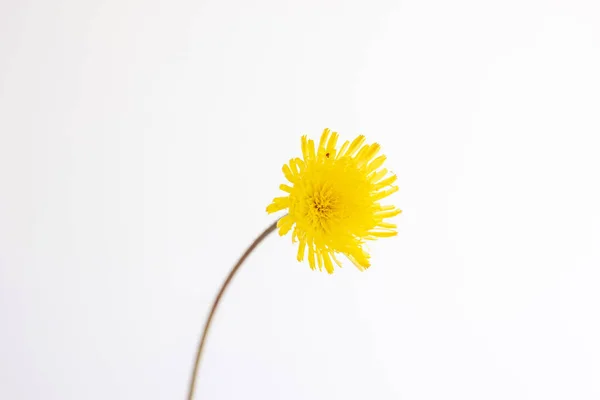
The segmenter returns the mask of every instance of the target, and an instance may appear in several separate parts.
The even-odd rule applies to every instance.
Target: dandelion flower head
[[[329,274],[334,272],[333,262],[342,267],[335,254],[343,254],[362,271],[370,266],[370,256],[364,247],[365,241],[385,237],[391,237],[397,234],[396,225],[385,220],[402,212],[393,205],[381,205],[380,201],[397,191],[396,176],[382,167],[386,159],[384,155],[378,155],[380,144],[364,144],[365,138],[362,134],[351,142],[347,141],[338,150],[336,146],[339,137],[338,133],[325,129],[315,151],[315,142],[303,135],[301,139],[302,158],[293,158],[283,166],[283,173],[289,184],[279,185],[286,196],[276,197],[267,208],[268,214],[287,209],[287,214],[280,219],[277,224],[281,237],[292,230],[292,240],[299,243],[297,257],[298,261],[303,261],[306,254],[311,269],[324,268]]]

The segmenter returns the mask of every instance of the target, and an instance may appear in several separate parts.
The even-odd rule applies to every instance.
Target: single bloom
[[[307,252],[310,269],[325,268],[328,273],[333,273],[333,262],[340,266],[336,253],[344,254],[360,271],[370,267],[370,256],[364,248],[365,241],[385,237],[391,237],[397,235],[396,224],[384,221],[401,213],[394,205],[381,205],[380,201],[399,189],[394,184],[397,177],[382,166],[386,159],[384,155],[378,155],[380,144],[364,144],[365,138],[362,134],[351,142],[347,141],[338,150],[336,146],[339,137],[338,133],[325,128],[315,152],[315,143],[303,135],[301,139],[302,158],[293,158],[282,168],[285,178],[290,182],[279,186],[286,196],[276,197],[266,210],[269,214],[287,209],[287,214],[278,221],[279,234],[283,236],[292,230],[292,242],[299,242],[297,260],[302,262]]]

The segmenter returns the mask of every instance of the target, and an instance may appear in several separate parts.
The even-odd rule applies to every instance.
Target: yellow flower
[[[295,158],[283,166],[283,173],[292,186],[285,184],[280,185],[281,190],[289,194],[284,197],[276,197],[266,210],[270,214],[287,208],[288,213],[278,221],[279,234],[283,236],[293,228],[292,241],[299,242],[297,259],[302,262],[307,249],[309,266],[314,270],[318,264],[319,270],[324,267],[329,274],[334,271],[332,260],[341,267],[335,253],[342,253],[362,271],[370,266],[369,255],[363,247],[366,240],[397,235],[396,225],[383,220],[400,214],[401,210],[392,205],[380,205],[379,201],[397,191],[398,187],[393,184],[397,177],[381,167],[386,159],[384,155],[376,156],[380,148],[379,144],[364,144],[365,138],[362,134],[351,142],[346,141],[338,151],[336,145],[339,135],[326,128],[321,137],[316,154],[314,142],[305,136],[301,139],[303,159]]]

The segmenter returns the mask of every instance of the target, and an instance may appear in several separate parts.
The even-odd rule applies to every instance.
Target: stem
[[[190,381],[187,399],[189,400],[193,400],[201,357],[212,321],[214,315],[219,305],[221,299],[232,279],[245,260],[262,241],[272,232],[277,228],[277,220],[262,233],[256,238],[233,267],[228,276],[222,285],[214,301],[209,315],[205,323],[202,335],[197,351],[193,370]]]

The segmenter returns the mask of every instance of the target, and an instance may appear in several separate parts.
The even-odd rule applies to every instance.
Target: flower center
[[[333,205],[330,198],[324,197],[315,196],[313,199],[312,208],[315,214],[321,218],[328,218],[331,214],[333,210]]]
[[[313,227],[319,231],[329,231],[330,225],[336,218],[340,210],[340,200],[338,195],[332,191],[330,187],[324,187],[319,190],[315,190],[312,195],[308,199],[308,217]]]

